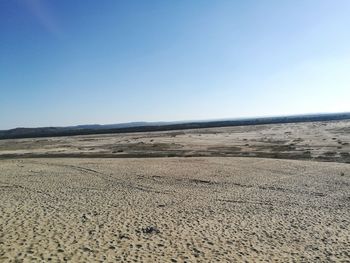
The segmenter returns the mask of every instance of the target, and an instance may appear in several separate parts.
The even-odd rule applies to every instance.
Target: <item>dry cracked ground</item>
[[[64,137],[58,138],[7,140],[0,141],[0,262],[350,262],[350,206],[349,121],[335,122],[251,126],[154,133]],[[171,157],[145,158],[165,155]]]

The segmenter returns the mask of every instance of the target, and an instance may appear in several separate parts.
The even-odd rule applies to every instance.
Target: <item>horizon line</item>
[[[92,124],[86,124],[66,125],[48,126],[44,126],[26,127],[20,126],[13,128],[5,129],[1,129],[0,131],[7,131],[19,129],[28,129],[51,128],[66,128],[84,126],[92,126],[94,125],[99,126],[118,125],[138,123],[151,124],[160,123],[164,123],[164,125],[172,124],[193,123],[207,122],[224,121],[229,121],[250,120],[254,119],[275,118],[306,116],[323,115],[333,115],[350,114],[350,110],[345,112],[324,112],[310,113],[294,114],[272,115],[263,115],[244,117],[221,118],[209,119],[201,119],[181,120],[163,121],[165,120],[157,121],[136,121],[122,122],[110,123],[100,124],[96,123]]]

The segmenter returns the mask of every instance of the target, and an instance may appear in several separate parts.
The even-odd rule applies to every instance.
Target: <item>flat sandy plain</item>
[[[306,123],[219,128],[165,132],[6,140],[0,141],[0,262],[243,262],[350,262],[350,121]]]

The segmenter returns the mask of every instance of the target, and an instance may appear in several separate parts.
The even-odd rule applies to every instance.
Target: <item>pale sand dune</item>
[[[349,262],[350,256],[350,164],[250,158],[204,158],[105,159],[21,159],[0,161],[0,262],[116,262],[239,262],[243,261],[310,262]],[[152,226],[160,232],[142,233],[147,226]]]
[[[0,158],[37,157],[101,157],[183,157],[189,156],[242,157],[256,157],[286,159],[294,159],[328,161],[350,163],[350,120],[339,121],[260,125],[219,128],[185,130],[162,132],[96,135],[30,139],[0,140]]]

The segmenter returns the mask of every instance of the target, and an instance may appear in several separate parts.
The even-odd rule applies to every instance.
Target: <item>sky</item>
[[[146,0],[103,0],[0,0],[0,130],[18,127],[63,126],[85,124],[105,124],[136,121],[170,121],[214,119],[350,111],[350,4],[349,0],[248,0],[242,1],[226,0]]]

